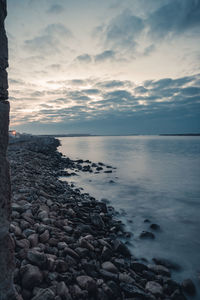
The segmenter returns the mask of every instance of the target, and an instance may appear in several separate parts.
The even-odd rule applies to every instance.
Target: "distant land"
[[[200,133],[178,133],[172,134],[174,133],[171,133],[167,134],[135,134],[119,135],[115,134],[105,135],[107,134],[103,135],[87,134],[46,134],[38,135],[44,137],[46,136],[51,137],[58,137],[56,138],[63,137],[89,137],[106,136],[200,136]]]

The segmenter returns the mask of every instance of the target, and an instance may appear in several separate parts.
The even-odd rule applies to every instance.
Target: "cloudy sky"
[[[8,16],[6,25],[9,41],[9,52],[10,60],[9,77],[11,108],[11,127],[23,132],[42,133],[79,133],[102,134],[142,134],[200,132],[200,0],[57,0],[8,0]]]

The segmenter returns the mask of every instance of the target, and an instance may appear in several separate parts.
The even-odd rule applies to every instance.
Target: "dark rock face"
[[[13,254],[13,250],[14,246],[9,234],[10,210],[11,207],[10,202],[10,184],[9,165],[7,161],[6,154],[8,142],[9,111],[9,102],[7,101],[8,95],[8,85],[6,68],[8,67],[8,48],[7,39],[4,26],[4,21],[6,17],[7,13],[6,8],[6,0],[0,0],[0,270],[1,268],[0,277],[0,300],[12,299],[16,299],[14,295],[14,289],[12,283],[12,275],[14,268]]]

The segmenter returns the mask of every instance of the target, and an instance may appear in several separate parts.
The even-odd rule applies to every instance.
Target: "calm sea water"
[[[175,137],[135,136],[133,137],[83,137],[61,138],[62,145],[59,150],[65,155],[73,159],[88,159],[94,162],[103,162],[117,168],[112,174],[89,174],[80,172],[79,176],[67,178],[68,182],[73,182],[76,187],[84,187],[84,192],[88,192],[99,200],[103,198],[109,199],[114,207],[124,215],[123,220],[126,224],[128,230],[135,234],[130,240],[130,244],[133,254],[140,258],[145,257],[150,261],[154,257],[167,258],[178,263],[182,266],[182,272],[174,272],[173,276],[179,281],[186,278],[192,278],[199,286],[198,275],[200,271],[200,151],[200,137]],[[161,231],[156,233],[156,239],[152,241],[138,239],[142,230],[149,230],[149,224],[143,221],[148,218],[152,223],[160,224]],[[110,183],[111,179],[115,183]]]

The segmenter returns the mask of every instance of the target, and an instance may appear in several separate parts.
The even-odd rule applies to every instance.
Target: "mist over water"
[[[103,173],[99,174],[79,172],[79,176],[70,177],[65,180],[74,183],[76,187],[83,187],[85,192],[89,193],[99,200],[103,198],[110,200],[112,205],[121,213],[123,221],[127,225],[127,230],[134,234],[129,243],[133,253],[139,258],[146,257],[150,262],[153,257],[167,258],[181,265],[182,269],[180,272],[174,272],[174,279],[180,280],[190,277],[199,285],[197,278],[200,271],[200,241],[199,237],[200,221],[200,137],[167,137],[145,136],[134,136],[132,137],[84,137],[60,138],[62,145],[59,150],[65,155],[73,159],[82,159],[94,162],[102,162],[117,168],[110,174]],[[158,223],[162,230],[155,232],[156,240],[141,240],[138,235],[144,230],[151,231],[149,227],[151,223]],[[150,223],[145,223],[144,219],[149,219]]]

